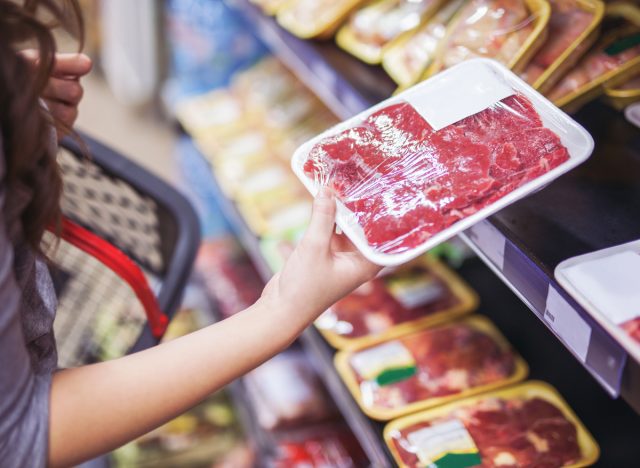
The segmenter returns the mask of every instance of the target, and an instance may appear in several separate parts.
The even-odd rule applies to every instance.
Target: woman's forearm
[[[286,312],[283,304],[270,304],[263,298],[248,309],[223,321],[191,334],[142,352],[111,361],[58,372],[54,375],[51,395],[49,459],[51,466],[68,466],[111,450],[151,430],[196,404],[207,396],[288,346],[309,321],[292,311]]]

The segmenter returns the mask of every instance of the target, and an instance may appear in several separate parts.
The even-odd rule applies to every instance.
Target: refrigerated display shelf
[[[331,41],[309,41],[300,39],[280,27],[274,18],[265,16],[258,7],[246,0],[224,0],[227,5],[240,12],[255,29],[255,33],[306,86],[317,95],[334,114],[343,120],[369,107],[373,103],[389,97],[396,87],[394,83],[381,68],[364,64],[340,49]],[[343,70],[337,74],[335,70]]]
[[[556,386],[596,438],[602,448],[602,457],[597,466],[633,466],[640,454],[640,450],[633,441],[640,440],[640,416],[634,413],[624,401],[611,398],[569,354],[563,351],[562,345],[550,336],[548,330],[536,323],[538,319],[527,313],[525,306],[478,258],[466,261],[458,271],[479,294],[481,301],[479,312],[490,317],[529,364],[531,378],[544,380]],[[368,418],[359,408],[334,368],[333,360],[335,352],[312,326],[302,334],[300,340],[348,425],[357,437],[374,467],[394,466],[382,437],[384,424]],[[258,240],[248,227],[232,201],[226,198],[213,177],[213,189],[221,208],[234,232],[266,282],[273,274],[260,251]]]
[[[640,238],[640,219],[629,200],[640,200],[640,131],[624,119],[623,114],[595,101],[574,116],[594,135],[596,146],[594,154],[585,164],[538,193],[515,204],[469,230],[461,236],[489,266],[541,320],[604,388],[614,397],[621,395],[640,413],[640,364],[628,358],[625,350],[556,283],[553,274],[555,267],[566,258]],[[254,26],[258,35],[296,76],[310,88],[340,118],[349,117],[390,96],[394,89],[393,84],[380,67],[367,66],[339,49],[333,42],[305,41],[291,35],[247,0],[225,0]]]

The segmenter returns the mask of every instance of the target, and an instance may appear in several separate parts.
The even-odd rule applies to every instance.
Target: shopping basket
[[[82,133],[80,137],[87,149],[83,150],[74,139],[64,139],[58,158],[64,183],[62,202],[63,219],[58,239],[54,239],[50,232],[45,240],[50,250],[52,276],[58,297],[57,313],[54,328],[57,340],[60,366],[68,367],[117,357],[157,344],[169,320],[179,306],[183,289],[189,277],[200,239],[198,220],[189,202],[175,189],[126,158]]]

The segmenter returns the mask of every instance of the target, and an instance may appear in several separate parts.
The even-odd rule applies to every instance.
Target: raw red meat
[[[439,131],[435,131],[408,102],[401,102],[382,109],[370,115],[360,125],[324,139],[312,148],[304,167],[308,176],[333,187],[341,200],[354,214],[355,219],[362,227],[369,244],[380,252],[397,253],[411,249],[457,221],[476,212],[527,182],[552,169],[568,159],[568,152],[555,134],[544,126],[529,100],[524,96],[516,94],[477,114],[466,118]]]
[[[382,408],[398,408],[417,401],[459,393],[465,390],[508,378],[513,374],[515,367],[515,360],[511,351],[502,349],[491,336],[465,323],[460,323],[443,327],[425,330],[397,340],[409,351],[416,363],[416,372],[410,377],[391,383],[380,385],[377,381],[364,379],[353,366],[354,359],[359,353],[368,352],[376,347],[353,353],[350,361],[363,395],[363,399],[373,407]]]
[[[567,420],[561,410],[548,401],[538,397],[528,399],[509,399],[487,398],[470,407],[466,407],[456,410],[450,415],[432,421],[415,424],[401,430],[393,440],[397,450],[405,464],[410,467],[421,467],[416,453],[408,450],[410,446],[407,438],[412,432],[455,418],[459,419],[467,429],[480,453],[482,461],[481,468],[555,468],[572,464],[581,459],[581,451],[578,443],[576,427],[571,421]]]
[[[640,316],[633,319],[623,323],[621,326],[626,332],[630,336],[635,340],[640,343]]]
[[[459,299],[445,282],[423,264],[415,264],[383,278],[377,278],[365,284],[349,295],[332,306],[316,324],[323,329],[323,324],[327,324],[333,331],[345,337],[355,338],[372,334],[379,334],[395,325],[415,320],[456,306],[461,303]],[[422,289],[429,297],[423,296],[425,300],[418,305],[410,306],[405,305],[390,291],[389,283],[402,278],[420,278],[426,284]]]
[[[576,0],[550,0],[552,11],[549,23],[547,39],[523,72],[522,78],[530,84],[536,81],[539,76],[565,52],[589,26],[593,20],[593,13],[587,11],[579,6]]]

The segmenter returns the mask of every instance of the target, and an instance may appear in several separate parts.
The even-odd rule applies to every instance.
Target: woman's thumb
[[[314,200],[311,218],[308,228],[303,240],[311,244],[316,248],[329,248],[335,224],[336,206],[335,197],[331,189],[322,185],[318,194]]]

